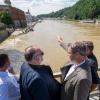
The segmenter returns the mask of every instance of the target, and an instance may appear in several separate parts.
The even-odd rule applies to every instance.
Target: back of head
[[[36,53],[39,52],[42,54],[43,54],[42,50],[34,46],[30,46],[25,49],[25,54],[24,54],[26,61],[32,61],[35,56]]]
[[[35,53],[35,47],[31,46],[27,47],[25,50],[25,54],[24,54],[26,62],[27,61],[31,61],[33,57],[33,56]]]
[[[3,68],[6,63],[9,62],[9,59],[7,54],[5,53],[0,52],[0,68]]]

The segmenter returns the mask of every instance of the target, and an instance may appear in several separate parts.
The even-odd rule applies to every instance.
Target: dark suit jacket
[[[54,79],[52,71],[50,67],[49,66],[41,65],[30,65],[26,63],[24,63],[21,68],[20,79],[20,88],[22,99],[23,100],[59,100],[60,98],[60,83],[59,83]]]
[[[89,60],[90,60],[90,64],[92,77],[92,83],[95,84],[100,84],[100,81],[99,76],[97,72],[98,68],[98,63],[96,58],[94,54],[92,54],[88,56]]]
[[[85,63],[81,64],[83,65],[78,66],[76,70],[70,75],[68,76],[66,80],[64,80],[66,75],[67,74],[69,70],[72,65],[73,64],[66,65],[62,68],[61,69],[62,75],[61,80],[62,84],[61,95],[61,100],[87,100],[89,92],[90,87],[92,82],[91,72],[89,64],[89,61],[87,60],[86,59]]]
[[[98,62],[96,57],[93,53],[87,56],[90,60],[91,58],[95,63],[96,64],[95,69],[98,70]]]

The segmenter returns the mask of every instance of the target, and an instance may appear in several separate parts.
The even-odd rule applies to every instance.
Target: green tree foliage
[[[65,17],[67,19],[73,19],[77,20],[88,19],[98,18],[99,15],[100,17],[100,0],[79,0],[76,4],[71,7],[66,8],[58,11],[54,13],[55,12],[45,15],[41,15],[38,17],[42,17],[40,16],[45,17],[55,17],[53,18],[62,17],[60,18]]]
[[[5,24],[8,25],[12,25],[13,23],[13,21],[10,14],[6,12],[0,12],[0,21]]]

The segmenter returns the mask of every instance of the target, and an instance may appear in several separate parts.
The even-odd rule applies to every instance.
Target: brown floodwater
[[[9,48],[16,49],[23,52],[26,47],[32,45],[36,45],[41,48],[44,52],[45,53],[44,58],[44,63],[48,65],[50,65],[54,72],[55,71],[59,71],[60,66],[61,67],[69,60],[67,54],[59,45],[57,41],[57,36],[62,36],[64,39],[66,43],[77,41],[84,41],[86,40],[93,41],[95,48],[94,52],[97,57],[100,66],[100,24],[94,24],[84,23],[76,22],[55,20],[43,20],[42,22],[37,24],[34,29],[34,32],[30,32],[27,34],[19,36],[14,38],[15,37],[5,40],[0,46],[2,48]]]

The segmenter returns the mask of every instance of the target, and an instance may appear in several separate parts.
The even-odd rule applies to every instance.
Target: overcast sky
[[[71,6],[77,2],[79,0],[11,0],[13,6],[17,7],[25,11],[27,11],[29,9],[32,15],[44,14],[59,10],[63,8]],[[1,1],[3,0],[0,0]]]

